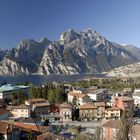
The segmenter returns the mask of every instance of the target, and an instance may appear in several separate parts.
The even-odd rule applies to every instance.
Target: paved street
[[[101,125],[101,122],[97,121],[84,122],[76,121],[72,121],[74,122],[69,122],[57,123],[59,122],[55,123],[57,122],[51,124],[54,125],[67,125],[67,124],[71,126],[79,126],[80,124],[81,127],[90,128],[92,127],[93,128]]]

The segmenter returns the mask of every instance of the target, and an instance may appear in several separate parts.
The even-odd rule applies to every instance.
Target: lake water
[[[46,76],[42,75],[26,75],[10,76],[0,76],[0,83],[1,83],[6,80],[7,83],[15,84],[18,83],[23,83],[27,81],[32,83],[36,85],[40,85],[45,84],[48,82],[64,82],[62,81],[71,82],[76,81],[83,78],[88,77],[105,77],[105,75],[99,74],[93,74],[91,75],[50,75]]]

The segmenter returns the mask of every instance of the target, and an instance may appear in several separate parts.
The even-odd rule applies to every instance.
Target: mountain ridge
[[[75,31],[74,29],[70,29],[62,33],[58,41],[51,41],[46,38],[42,38],[39,42],[32,39],[23,40],[18,43],[17,47],[11,49],[4,52],[5,51],[0,50],[0,74],[3,75],[29,74],[34,74],[34,73],[42,75],[53,74],[76,74],[91,73],[107,71],[120,66],[125,65],[136,62],[140,60],[139,53],[140,55],[140,49],[135,47],[135,53],[133,53],[131,49],[128,48],[113,42],[108,41],[107,39],[93,29],[87,29],[83,31]]]

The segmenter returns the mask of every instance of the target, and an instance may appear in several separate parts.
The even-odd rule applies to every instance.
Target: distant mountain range
[[[129,45],[120,45],[116,43],[108,41],[108,40],[93,29],[89,29],[82,31],[78,32],[70,28],[68,31],[61,33],[60,40],[56,41],[51,41],[46,38],[41,39],[39,42],[32,40],[27,39],[22,41],[14,48],[10,50],[0,50],[0,75],[33,74],[47,75],[50,74],[75,74],[94,73],[98,72],[99,73],[104,71],[108,71],[117,67],[122,66],[136,62],[140,61],[140,49],[136,47]]]

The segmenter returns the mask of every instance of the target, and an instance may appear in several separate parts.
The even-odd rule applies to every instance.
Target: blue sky
[[[106,37],[109,41],[114,41],[121,44],[132,44],[140,47],[140,0],[0,0],[0,48],[10,48],[15,47],[20,40],[25,39],[32,39],[39,40],[43,37],[47,37],[51,40],[58,40],[62,32],[68,30],[66,29],[72,28],[79,31],[88,28],[92,28],[99,32]]]

